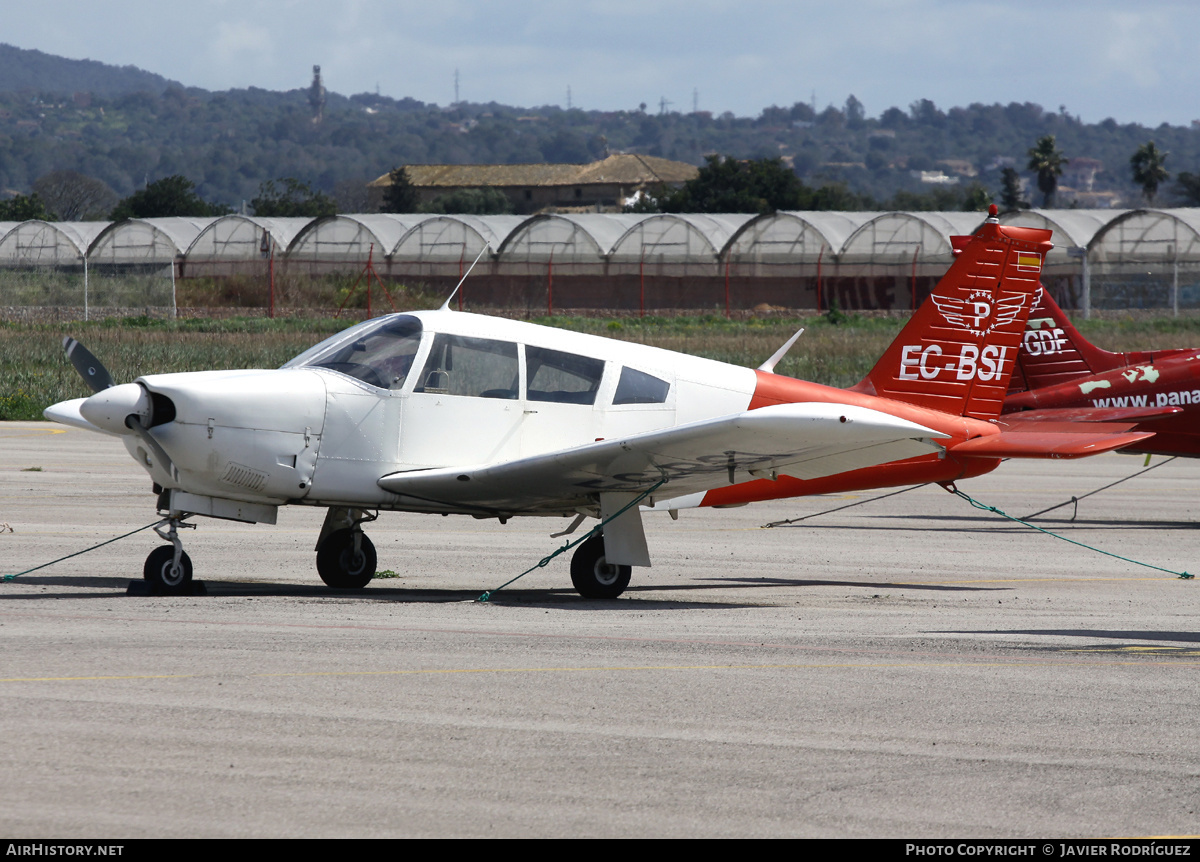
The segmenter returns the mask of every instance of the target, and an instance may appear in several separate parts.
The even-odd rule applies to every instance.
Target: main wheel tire
[[[598,534],[583,542],[576,550],[571,560],[571,576],[574,587],[584,598],[607,599],[616,598],[624,592],[631,580],[631,567],[627,565],[614,565],[606,563],[603,536]]]
[[[356,556],[354,549],[355,530],[341,529],[330,534],[317,551],[317,570],[324,583],[333,589],[359,589],[365,587],[376,574],[377,557],[373,542],[365,535],[361,535],[360,548]]]
[[[188,592],[192,581],[193,569],[190,558],[186,552],[181,553],[178,568],[174,563],[174,548],[171,544],[156,547],[148,556],[144,565],[143,575],[153,591],[169,594],[179,594]]]

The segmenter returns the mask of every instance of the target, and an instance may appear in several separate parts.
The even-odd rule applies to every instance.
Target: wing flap
[[[662,496],[680,496],[783,472],[802,478],[813,478],[938,451],[940,447],[931,440],[946,436],[923,426],[870,409],[846,405],[811,402],[777,405],[681,426],[495,464],[392,473],[377,480],[380,487],[401,496],[401,504],[423,508],[499,512],[566,511],[582,506],[593,506],[600,492],[639,493],[664,480]]]

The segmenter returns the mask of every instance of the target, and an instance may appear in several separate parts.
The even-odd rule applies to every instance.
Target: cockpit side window
[[[420,320],[414,317],[386,318],[374,327],[360,327],[354,337],[348,340],[341,339],[324,349],[315,349],[292,361],[298,365],[330,369],[383,389],[398,390],[404,385],[421,341],[422,327]]]
[[[604,362],[593,358],[526,345],[527,382],[527,396],[530,401],[569,403],[589,405],[594,404],[604,370]]]
[[[507,399],[517,399],[519,392],[519,365],[516,343],[438,333],[435,335],[433,345],[414,391],[435,394]]]
[[[636,404],[653,404],[666,402],[670,386],[668,382],[643,372],[623,366],[613,402],[614,405]]]

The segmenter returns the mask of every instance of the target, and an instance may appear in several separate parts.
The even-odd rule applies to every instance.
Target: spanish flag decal
[[[1041,258],[1039,254],[1030,252],[1024,252],[1018,251],[1016,259],[1016,269],[1024,271],[1040,272],[1041,266]]]

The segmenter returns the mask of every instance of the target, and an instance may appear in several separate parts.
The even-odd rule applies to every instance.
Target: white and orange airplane
[[[954,237],[955,260],[928,303],[919,309],[868,377],[848,391],[773,374],[790,341],[757,371],[641,345],[449,310],[396,314],[364,322],[326,340],[277,369],[148,375],[118,386],[88,351],[68,338],[68,354],[96,394],[47,408],[48,419],[117,436],[153,481],[165,544],[150,554],[142,572],[154,590],[189,589],[193,566],[178,537],[178,526],[194,515],[274,524],[278,507],[289,504],[328,508],[317,542],[317,572],[331,588],[362,588],[376,573],[376,552],[361,528],[382,510],[468,515],[505,521],[517,515],[574,517],[568,533],[587,517],[602,519],[602,528],[575,549],[571,581],[584,597],[615,598],[627,587],[632,566],[650,566],[642,510],[668,510],[925,482],[949,483],[991,471],[1006,457],[1080,457],[1128,445],[1150,436],[1113,423],[1024,423],[999,416],[1049,240],[1050,231],[1000,225],[993,214],[975,236]]]

